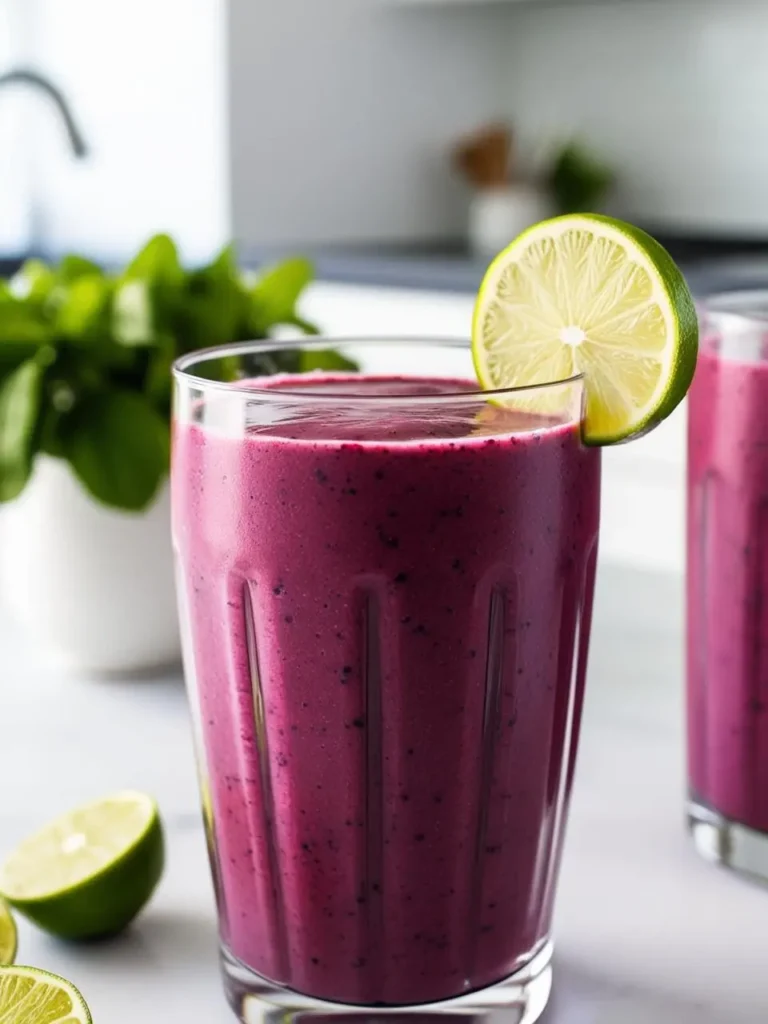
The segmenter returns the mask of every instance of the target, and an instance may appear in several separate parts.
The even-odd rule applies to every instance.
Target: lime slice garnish
[[[14,920],[8,907],[0,897],[0,965],[8,965],[14,962],[17,946],[17,934]]]
[[[493,261],[480,288],[474,314],[472,347],[477,376],[483,387],[490,390],[541,384],[584,373],[586,392],[584,440],[592,444],[609,444],[646,432],[670,414],[686,394],[695,368],[699,340],[695,306],[682,274],[666,251],[651,237],[638,228],[604,216],[581,214],[550,219],[527,230]],[[526,401],[535,408],[538,393],[532,392]],[[546,412],[547,394],[541,393],[542,412]]]
[[[63,979],[34,967],[0,967],[0,1021],[4,1024],[75,1024],[92,1024],[92,1018],[86,1003],[75,987]]]
[[[160,879],[164,863],[164,845],[162,828],[156,803],[149,797],[137,792],[123,792],[80,808],[58,819],[20,844],[0,868],[0,892],[13,907],[46,930],[63,938],[82,939],[115,934],[124,928],[146,904]]]

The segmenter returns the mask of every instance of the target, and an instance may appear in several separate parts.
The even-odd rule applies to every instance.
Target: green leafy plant
[[[253,280],[239,271],[232,246],[224,249],[209,265],[189,271],[183,267],[172,239],[160,234],[149,241],[121,274],[111,274],[80,256],[66,256],[56,267],[30,259],[10,281],[0,281],[0,503],[16,499],[28,481],[38,452],[66,460],[86,490],[98,501],[121,510],[140,511],[149,505],[168,472],[172,363],[179,355],[210,345],[270,336],[276,327],[288,326],[306,334],[317,334],[316,327],[299,316],[296,303],[313,276],[312,264],[303,259],[288,259]],[[331,349],[301,352],[287,344],[286,350],[248,368],[259,373],[349,368],[355,366]],[[228,367],[230,377],[237,375],[237,365]]]
[[[569,142],[563,146],[555,156],[549,178],[549,186],[559,214],[591,212],[598,210],[615,179],[614,171],[599,160],[581,144],[577,142]]]

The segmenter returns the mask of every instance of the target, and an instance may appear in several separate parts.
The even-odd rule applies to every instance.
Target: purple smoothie
[[[768,834],[768,548],[768,364],[758,356],[754,361],[720,356],[714,341],[703,344],[690,397],[689,420],[688,515],[688,752],[691,797],[734,821]]]
[[[576,750],[587,654],[599,517],[599,452],[582,446],[578,424],[560,425],[487,406],[475,423],[430,409],[422,417],[316,416],[252,430],[239,440],[188,423],[178,426],[174,442],[174,529],[189,625],[212,819],[210,841],[224,945],[242,964],[274,981],[318,998],[361,1004],[409,1004],[448,998],[501,980],[525,964],[547,941]],[[470,382],[315,377],[312,388],[397,393],[474,391]],[[307,388],[307,378],[280,378],[280,387]]]

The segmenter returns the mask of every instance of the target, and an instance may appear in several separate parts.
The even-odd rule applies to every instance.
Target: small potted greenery
[[[289,259],[255,278],[242,273],[229,246],[207,267],[185,270],[170,237],[159,235],[149,242],[121,274],[111,274],[80,256],[65,257],[56,267],[29,260],[13,279],[0,283],[0,589],[5,604],[33,629],[43,644],[82,670],[101,672],[136,671],[176,660],[179,650],[170,537],[168,479],[172,361],[182,353],[215,344],[268,336],[284,325],[302,333],[315,333],[315,328],[299,316],[296,303],[312,277],[312,266],[303,259]]]

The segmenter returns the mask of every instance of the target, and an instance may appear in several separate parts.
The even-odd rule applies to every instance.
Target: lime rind
[[[21,842],[0,867],[0,892],[8,901],[50,899],[69,892],[74,888],[91,880],[131,853],[142,841],[158,816],[157,804],[147,795],[133,791],[124,791],[80,807],[56,819]],[[106,820],[111,809],[117,811],[110,822]],[[77,848],[82,836],[82,849]]]
[[[659,423],[677,406],[689,387],[695,368],[699,334],[694,304],[682,274],[664,248],[642,230],[604,216],[584,214],[561,217],[530,227],[493,261],[480,288],[473,318],[473,356],[478,379],[486,389],[542,384],[584,373],[586,390],[585,442],[593,444],[614,443],[638,436]],[[504,403],[552,414],[553,392],[542,391],[510,396]],[[565,344],[565,338],[573,330],[582,335],[576,345]],[[581,321],[589,329],[577,331]]]
[[[0,870],[0,893],[14,909],[51,934],[71,940],[93,939],[118,934],[133,920],[149,901],[162,876],[165,859],[165,841],[157,804],[147,795],[127,791],[87,805],[59,818],[23,842],[8,858]]]
[[[33,1020],[44,1020],[50,1024],[92,1024],[92,1017],[86,1002],[75,986],[63,978],[35,968],[19,966],[0,966],[0,1020],[5,1024],[28,1024]],[[13,1012],[17,1007],[19,1012]]]

